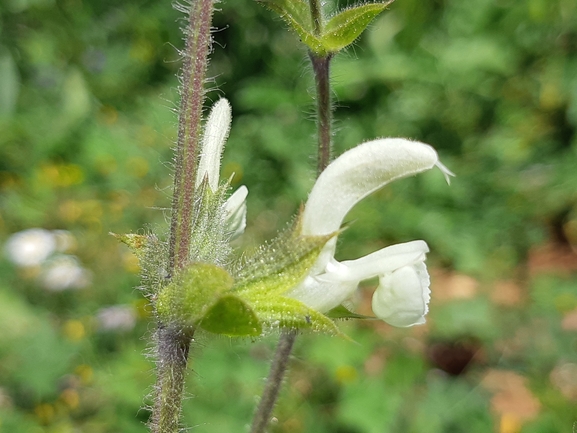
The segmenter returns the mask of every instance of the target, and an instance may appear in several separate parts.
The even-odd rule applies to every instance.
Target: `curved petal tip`
[[[443,174],[448,185],[450,185],[451,181],[450,182],[450,177],[456,177],[456,175],[443,164],[439,161],[437,161],[435,165],[435,166],[439,168]]]

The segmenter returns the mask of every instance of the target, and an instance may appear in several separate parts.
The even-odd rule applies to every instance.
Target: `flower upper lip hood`
[[[448,182],[453,174],[440,163],[436,151],[430,146],[423,143],[400,138],[386,138],[366,142],[344,153],[334,161],[321,173],[310,194],[302,216],[302,234],[307,235],[320,235],[329,234],[339,230],[345,216],[358,201],[394,180],[422,172],[437,166],[442,170]]]
[[[356,260],[339,262],[334,259],[336,236],[326,244],[311,271],[304,281],[286,294],[320,311],[325,312],[339,305],[355,291],[360,281],[379,276],[379,285],[373,297],[373,310],[377,316],[395,326],[410,326],[423,323],[429,300],[429,278],[424,262],[428,247],[424,241],[416,241],[390,246]],[[325,235],[338,232],[346,215],[358,201],[392,181],[428,170],[436,166],[441,170],[447,181],[453,174],[439,162],[436,151],[430,145],[400,138],[385,138],[364,143],[344,153],[334,161],[321,173],[310,194],[302,215],[301,224],[301,234],[305,236]]]

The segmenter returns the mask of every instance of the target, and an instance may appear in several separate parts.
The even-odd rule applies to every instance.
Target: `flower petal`
[[[213,106],[205,126],[201,149],[201,153],[196,180],[197,187],[207,176],[209,186],[213,192],[217,189],[219,180],[221,156],[230,130],[231,118],[231,107],[229,103],[226,99],[220,98]]]
[[[231,235],[231,239],[234,239],[239,236],[244,232],[246,225],[246,214],[247,212],[246,199],[248,192],[247,187],[243,185],[236,190],[228,199],[224,204],[225,218],[225,223],[228,231]]]
[[[430,145],[399,138],[385,138],[364,143],[344,153],[334,161],[321,173],[310,194],[303,213],[302,222],[302,232],[306,235],[323,235],[333,233],[339,229],[345,216],[356,203],[366,196],[394,180],[430,169],[438,163],[438,157],[436,152]]]
[[[302,302],[311,308],[324,313],[339,305],[353,294],[357,288],[359,282],[343,281],[324,281],[319,278],[312,276],[307,276],[304,281],[289,292],[284,295],[290,298],[296,299]]]
[[[450,177],[455,177],[456,175],[443,164],[439,161],[437,161],[436,166],[440,169],[443,174],[448,185],[450,185]]]
[[[428,311],[428,303],[430,299],[430,279],[424,261],[416,264],[403,267],[380,278],[380,283],[373,296],[372,307],[375,315],[393,326],[406,327],[425,323],[425,316]]]
[[[329,266],[327,266],[327,273],[319,277],[326,281],[344,280],[345,281],[355,281],[359,282],[366,279],[392,272],[405,266],[411,265],[425,260],[425,254],[430,250],[425,242],[420,240],[389,246],[355,260],[344,261],[339,263],[340,267],[334,267],[333,272],[329,271]]]

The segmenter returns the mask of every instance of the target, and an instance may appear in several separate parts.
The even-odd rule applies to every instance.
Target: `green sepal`
[[[274,297],[259,296],[248,300],[263,326],[273,329],[296,329],[302,331],[310,331],[323,333],[327,333],[333,335],[342,335],[335,323],[325,315],[307,306],[298,300],[282,296]]]
[[[328,54],[324,48],[320,39],[313,33],[311,16],[310,15],[310,8],[307,1],[302,0],[258,0],[256,1],[279,15],[299,37],[300,39],[311,51],[320,56],[324,56]]]
[[[193,327],[202,319],[209,309],[218,301],[222,294],[230,290],[233,285],[233,279],[227,271],[213,264],[201,263],[193,263],[173,278],[172,282],[160,290],[156,299],[155,306],[158,317],[162,322],[187,327]]]
[[[374,320],[376,317],[367,316],[359,314],[352,312],[342,305],[339,305],[326,313],[326,316],[333,319],[367,319]]]
[[[199,326],[205,330],[213,333],[231,336],[258,336],[262,334],[262,327],[257,316],[251,307],[241,299],[233,295],[224,295],[210,306],[200,321]]]
[[[206,176],[198,186],[195,192],[195,200],[193,208],[193,225],[190,236],[189,247],[189,258],[191,262],[213,263],[219,265],[225,264],[231,251],[228,237],[225,225],[224,206],[229,186],[228,183],[221,185],[213,192],[208,185],[208,179]]]
[[[329,20],[324,27],[321,39],[321,44],[326,51],[335,53],[351,44],[365,30],[372,20],[384,10],[393,0],[380,3],[373,3],[363,4],[359,6],[348,8],[338,13]]]
[[[109,234],[116,238],[121,242],[128,246],[135,256],[141,258],[147,243],[148,236],[144,235],[132,234],[118,234],[111,232]]]
[[[310,271],[326,243],[337,234],[318,236],[299,236],[300,229],[297,221],[294,230],[279,235],[272,243],[260,249],[252,256],[244,259],[235,277],[237,281],[233,290],[244,298],[263,295],[270,296],[277,296],[282,295],[302,281]]]

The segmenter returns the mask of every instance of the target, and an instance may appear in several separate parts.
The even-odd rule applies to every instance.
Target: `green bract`
[[[200,322],[200,327],[212,333],[233,336],[259,336],[262,332],[262,326],[257,316],[252,308],[245,302],[241,299],[233,295],[223,295],[212,305],[208,309]]]
[[[326,19],[321,18],[320,34],[316,33],[312,26],[312,18],[309,3],[303,0],[256,0],[261,4],[278,14],[299,37],[302,42],[316,55],[322,57],[336,53],[349,45],[366,29],[370,22],[390,4],[392,0],[381,2],[363,4],[345,9]]]

